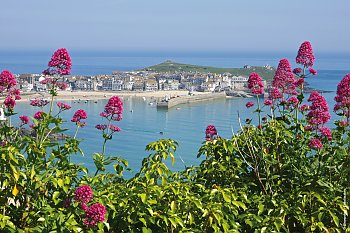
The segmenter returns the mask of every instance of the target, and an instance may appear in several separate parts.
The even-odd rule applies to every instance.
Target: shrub
[[[143,159],[141,169],[130,179],[124,178],[123,172],[129,169],[127,161],[121,158],[105,155],[105,149],[108,141],[121,129],[114,124],[122,119],[123,105],[122,100],[115,96],[110,99],[101,115],[106,122],[96,125],[96,129],[101,131],[103,142],[102,152],[92,154],[97,171],[93,175],[83,166],[70,162],[71,155],[82,151],[79,147],[78,130],[86,125],[87,113],[81,109],[74,114],[71,121],[77,125],[74,137],[52,142],[51,134],[64,132],[60,113],[70,109],[69,105],[57,102],[58,114],[53,115],[53,101],[58,89],[65,86],[61,81],[62,75],[69,74],[71,66],[69,55],[65,49],[56,50],[45,73],[49,76],[42,82],[47,84],[52,97],[50,102],[35,100],[30,104],[42,108],[31,118],[33,134],[29,135],[22,134],[22,130],[29,122],[28,116],[20,116],[20,127],[11,126],[9,119],[14,116],[15,100],[19,98],[14,86],[15,82],[14,76],[8,71],[1,73],[0,81],[1,91],[6,97],[5,101],[7,122],[2,120],[0,130],[1,141],[0,174],[0,228],[2,232],[339,232],[350,231],[350,225],[347,219],[348,212],[350,165],[349,95],[347,89],[350,84],[349,74],[339,83],[334,110],[340,116],[331,130],[325,125],[330,119],[327,102],[318,92],[312,92],[306,104],[304,94],[304,79],[317,73],[312,67],[314,58],[310,42],[304,42],[299,50],[296,61],[304,67],[292,69],[287,59],[281,59],[269,92],[269,98],[261,105],[259,96],[265,88],[259,75],[255,72],[249,76],[249,87],[257,99],[257,105],[247,102],[250,109],[255,106],[258,124],[254,126],[253,119],[247,119],[246,124],[229,139],[221,138],[213,124],[205,129],[205,140],[198,153],[202,160],[199,166],[188,167],[181,171],[174,172],[164,163],[170,157],[173,164],[178,143],[170,139],[161,139],[146,146],[149,156]],[[41,111],[45,104],[51,104],[48,113]],[[106,165],[114,165],[114,172],[106,171]]]

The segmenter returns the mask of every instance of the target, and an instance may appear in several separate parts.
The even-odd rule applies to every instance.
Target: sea
[[[123,97],[124,107],[123,119],[115,124],[123,130],[113,135],[113,139],[107,142],[106,154],[110,156],[117,156],[127,160],[132,171],[124,175],[128,177],[138,172],[141,166],[142,159],[153,153],[144,149],[146,145],[162,138],[172,139],[178,142],[178,147],[175,153],[175,164],[167,163],[172,170],[181,170],[186,167],[198,165],[204,157],[197,158],[198,151],[205,141],[205,128],[210,124],[215,125],[220,136],[224,138],[231,138],[240,128],[247,118],[254,118],[253,110],[245,107],[246,102],[256,100],[244,98],[232,98],[180,105],[168,110],[158,109],[152,104],[153,100],[134,97]],[[245,65],[260,66],[266,65],[277,66],[280,59],[288,58],[294,68],[298,66],[294,63],[296,54],[290,53],[214,53],[210,52],[192,53],[169,53],[105,52],[71,52],[73,66],[72,75],[85,75],[110,74],[114,71],[129,71],[143,68],[169,60],[181,63],[219,67],[241,67]],[[68,135],[73,135],[75,131],[75,126],[70,120],[77,109],[85,109],[88,115],[87,126],[79,129],[77,137],[81,141],[81,145],[84,155],[78,154],[72,156],[73,161],[84,164],[92,174],[95,170],[91,154],[102,152],[103,139],[100,131],[94,128],[96,124],[104,123],[99,114],[104,108],[107,100],[101,100],[96,103],[91,101],[87,102],[67,101],[73,108],[61,114],[66,121],[63,125]],[[326,54],[315,54],[316,59],[314,67],[319,73],[315,76],[311,76],[306,80],[310,87],[320,90],[326,98],[331,110],[333,109],[335,92],[339,82],[346,74],[350,73],[350,54],[324,53]],[[22,52],[0,51],[0,71],[6,69],[16,74],[29,73],[39,73],[46,68],[47,63],[51,56],[51,52]],[[17,115],[12,117],[13,124],[19,124],[18,116],[25,114],[31,116],[40,109],[31,106],[25,102],[19,102],[15,108]],[[332,121],[339,118],[332,112]],[[107,168],[112,171],[112,167]]]

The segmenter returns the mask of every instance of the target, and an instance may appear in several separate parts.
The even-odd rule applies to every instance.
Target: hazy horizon
[[[350,1],[345,0],[331,1],[304,0],[286,1],[271,0],[267,1],[250,0],[244,1],[220,0],[222,1],[198,0],[189,1],[185,0],[170,1],[156,0],[143,1],[139,0],[106,0],[102,2],[77,0],[72,1],[62,0],[58,3],[42,0],[1,1],[0,6],[2,10],[0,17],[0,27],[2,34],[0,41],[0,51],[14,51],[43,50],[52,52],[58,48],[64,47],[71,51],[152,51],[159,52],[170,51],[183,53],[187,51],[196,52],[206,51],[217,52],[296,52],[302,42],[307,40],[311,42],[315,52],[350,53],[350,45],[348,41],[350,34],[347,23],[350,10]]]

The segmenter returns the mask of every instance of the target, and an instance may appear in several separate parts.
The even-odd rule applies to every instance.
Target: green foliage
[[[272,110],[265,120],[261,121],[260,117],[264,113],[260,107],[255,111],[258,115],[260,125],[256,127],[250,121],[229,139],[219,138],[206,141],[198,151],[197,157],[202,159],[200,165],[195,167],[187,167],[182,171],[173,172],[167,165],[167,159],[174,165],[177,142],[170,139],[161,139],[146,146],[146,150],[150,153],[142,162],[140,170],[127,180],[123,175],[125,171],[130,171],[127,161],[119,157],[105,155],[106,142],[113,139],[102,134],[103,145],[102,153],[95,152],[92,156],[97,170],[93,176],[83,165],[71,163],[71,156],[79,156],[83,154],[76,136],[59,141],[53,141],[49,134],[65,132],[61,127],[63,120],[59,115],[53,116],[51,110],[40,119],[33,119],[35,135],[24,135],[20,128],[15,128],[7,122],[1,122],[0,137],[2,144],[0,148],[0,232],[257,232],[350,232],[348,216],[350,195],[349,185],[350,169],[350,131],[348,126],[342,126],[338,121],[332,132],[333,140],[322,138],[323,148],[315,149],[309,146],[310,139],[317,136],[317,132],[306,130],[306,120],[304,115],[299,113],[297,107],[293,108],[282,105]],[[99,203],[106,207],[106,219],[93,227],[87,227],[84,223],[86,215],[81,203],[77,203],[74,192],[80,185],[89,185],[93,191],[93,199],[88,203],[87,209],[94,203]],[[114,171],[110,172],[108,166],[113,167]],[[7,116],[14,115],[12,110]],[[304,98],[301,94],[299,101]]]

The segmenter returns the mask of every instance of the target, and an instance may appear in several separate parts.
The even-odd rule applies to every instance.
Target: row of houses
[[[232,90],[245,90],[248,77],[240,76],[234,76],[229,73],[220,74],[184,72],[168,73],[155,73],[147,71],[142,71],[138,72],[114,72],[110,75],[82,76],[65,76],[62,81],[67,83],[70,90],[81,90],[96,91],[100,90],[113,91],[147,91],[170,90],[178,90],[180,89],[192,91],[201,91],[208,92],[224,90],[228,88]],[[38,74],[22,74],[16,76],[20,87],[24,91],[45,91],[47,87],[39,82],[44,78]]]

